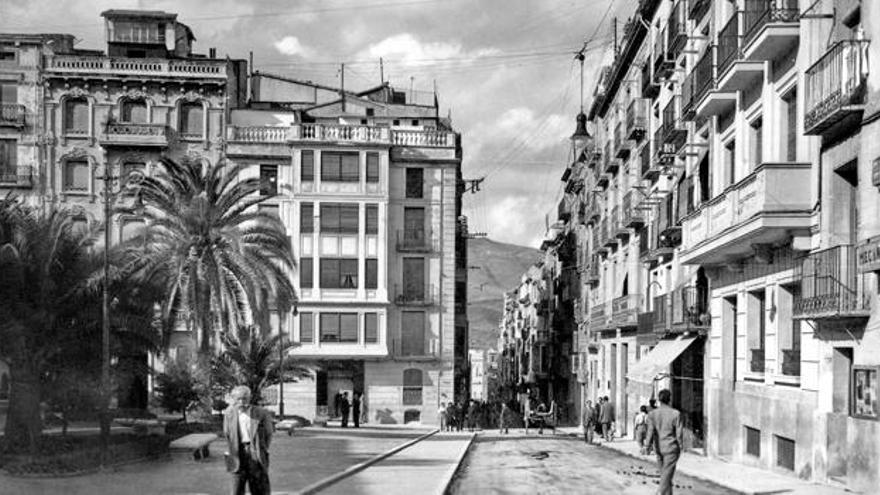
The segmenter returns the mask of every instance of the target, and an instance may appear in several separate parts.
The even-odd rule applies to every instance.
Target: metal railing
[[[0,164],[0,185],[6,186],[11,185],[25,187],[29,187],[33,185],[33,170],[31,166],[9,166]]]
[[[717,48],[717,71],[719,80],[726,71],[741,54],[741,50],[740,19],[742,15],[742,11],[736,11],[729,21],[721,30],[718,35]]]
[[[422,228],[423,229],[402,229],[397,231],[397,242],[396,246],[397,250],[403,252],[407,251],[420,252],[424,252],[431,251],[435,247],[430,230]]]
[[[833,46],[805,72],[805,133],[809,134],[818,129],[824,128],[823,122],[839,120],[841,111],[850,105],[863,104],[865,85],[868,73],[867,40],[842,40]]]
[[[400,286],[395,284],[394,289],[394,303],[401,306],[433,306],[438,304],[438,293],[437,288],[433,285],[416,286],[412,285]]]
[[[796,318],[831,318],[853,316],[867,316],[870,312],[870,297],[866,293],[864,285],[864,276],[858,272],[857,256],[856,249],[851,245],[841,245],[808,254],[796,270],[801,281],[799,294],[795,294],[793,313]]]
[[[624,195],[622,202],[623,216],[622,222],[623,226],[629,228],[629,227],[636,228],[644,224],[644,215],[642,210],[637,209],[634,199],[635,192],[631,190]]]
[[[620,327],[634,327],[638,324],[637,315],[641,304],[642,298],[641,294],[630,294],[615,298],[612,302],[612,325]]]
[[[714,87],[715,78],[714,75],[714,59],[717,47],[711,44],[696,64],[692,73],[694,77],[693,86],[693,98],[694,102],[698,103],[708,91]]]
[[[638,98],[634,98],[630,103],[627,109],[626,116],[626,138],[631,139],[640,140],[645,134],[647,127],[647,106],[645,100]]]
[[[19,126],[24,125],[25,119],[25,109],[24,105],[16,103],[0,102],[0,125],[10,125]]]
[[[683,326],[690,328],[697,327],[708,327],[711,323],[709,318],[708,309],[708,291],[705,289],[701,289],[693,285],[688,285],[681,288],[674,292],[672,302],[672,324]]]
[[[148,75],[153,76],[176,77],[186,76],[204,78],[227,78],[227,62],[223,60],[203,59],[147,59],[73,55],[56,55],[49,58],[45,71],[53,73],[84,73],[114,75]]]
[[[680,55],[687,42],[687,25],[685,15],[684,0],[679,0],[674,5],[667,24],[667,48],[670,58],[675,59]]]
[[[745,0],[745,7],[743,20],[745,37],[744,38],[744,45],[748,45],[761,31],[764,26],[770,23],[797,23],[799,20],[798,0]]]

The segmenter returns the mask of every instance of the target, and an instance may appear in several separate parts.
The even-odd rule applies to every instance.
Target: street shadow
[[[387,409],[380,409],[375,412],[375,419],[381,424],[398,424],[397,419],[396,421],[392,415],[391,410],[386,408]]]

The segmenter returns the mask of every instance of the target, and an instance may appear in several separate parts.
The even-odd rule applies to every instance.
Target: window
[[[129,21],[114,21],[111,25],[111,40],[119,42],[129,42],[153,44],[163,44],[165,41],[165,24],[161,23],[148,23]]]
[[[121,113],[121,121],[128,123],[145,123],[148,121],[147,110],[147,106],[145,100],[125,100],[122,102]]]
[[[17,156],[17,141],[9,139],[0,139],[0,170],[3,175],[12,174],[16,174]]]
[[[394,119],[392,125],[395,126],[399,126],[400,124],[400,120],[398,119]]]
[[[372,108],[366,108],[365,111],[366,116],[374,116],[374,109]]]
[[[331,152],[324,151],[321,155],[321,180],[331,182],[359,182],[359,153]]]
[[[779,358],[781,365],[781,374],[788,376],[800,376],[801,354],[801,321],[792,317],[792,308],[795,300],[800,299],[801,289],[800,283],[780,287],[778,293],[777,316],[779,320],[778,335]]]
[[[359,204],[343,204],[325,203],[320,205],[320,223],[322,233],[341,233],[358,234],[358,229]]]
[[[419,120],[415,119],[414,118],[411,122],[411,125],[414,126],[418,126],[419,124]]]
[[[403,398],[402,403],[406,406],[423,405],[422,393],[423,383],[422,371],[418,369],[406,369],[403,373]]]
[[[401,354],[407,356],[420,356],[425,355],[425,312],[406,311],[401,313]]]
[[[299,265],[299,282],[301,288],[313,288],[313,258],[309,257],[301,257]]]
[[[273,196],[277,195],[278,189],[277,185],[278,177],[278,165],[260,165],[260,196]]]
[[[364,315],[365,343],[378,343],[378,336],[377,313],[365,313]]]
[[[765,338],[765,289],[760,290],[748,293],[747,320],[747,340],[750,364],[749,370],[754,373],[764,373],[765,369],[765,350],[764,346]]]
[[[365,227],[367,235],[374,235],[378,234],[378,205],[374,204],[367,204],[366,207],[366,214]]]
[[[187,102],[180,105],[180,132],[184,137],[197,138],[203,137],[204,133],[204,112],[203,105],[198,102]]]
[[[378,283],[378,260],[376,259],[369,258],[365,260],[365,289],[377,289]]]
[[[745,447],[746,454],[751,455],[759,458],[761,454],[761,433],[758,429],[747,426],[744,427],[745,433]]]
[[[14,61],[16,57],[15,51],[9,50],[3,49],[5,50],[0,50],[0,61]]]
[[[797,89],[795,88],[782,97],[785,119],[784,124],[784,132],[785,160],[790,161],[797,161],[797,140],[798,136],[797,125]]]
[[[878,407],[878,370],[880,367],[854,367],[853,372],[853,400],[852,415],[857,417],[873,419],[880,417],[880,407]]]
[[[358,259],[346,259],[320,258],[320,284],[321,288],[335,288],[354,289],[358,287]]]
[[[776,442],[776,465],[788,470],[793,471],[795,466],[795,442],[794,440],[779,436],[775,436]]]
[[[411,168],[406,168],[405,198],[423,198],[423,168]]]
[[[723,152],[724,156],[724,160],[723,164],[725,173],[726,185],[731,185],[735,183],[735,178],[736,156],[735,157],[736,142],[733,138],[727,143],[725,143]]]
[[[762,118],[758,118],[750,124],[749,130],[750,136],[751,155],[750,159],[751,171],[758,167],[757,166],[761,164],[763,159],[762,154],[762,131],[763,123]]]
[[[301,203],[300,210],[300,233],[314,233],[314,207],[313,203]]]
[[[0,103],[17,103],[18,101],[17,89],[18,85],[13,83],[0,82]]]
[[[420,302],[425,300],[425,258],[403,258],[403,291],[401,295],[405,302]]]
[[[329,342],[354,343],[358,342],[358,315],[355,313],[320,313],[320,338],[321,342]]]
[[[300,313],[299,317],[300,321],[300,343],[314,343],[314,327],[313,329],[314,322],[313,313],[309,312]]]
[[[301,181],[305,182],[309,182],[314,181],[314,151],[310,150],[303,150],[301,153]]]
[[[89,104],[85,98],[66,99],[64,106],[64,130],[66,134],[76,134],[83,135],[88,134],[90,117],[89,112]]]
[[[73,160],[65,162],[63,181],[63,191],[68,192],[84,192],[88,190],[89,182],[89,163],[85,160]]]
[[[379,153],[366,153],[366,181],[369,183],[375,183],[379,182]]]

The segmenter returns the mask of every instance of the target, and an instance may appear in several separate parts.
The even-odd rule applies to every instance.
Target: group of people
[[[660,474],[659,495],[672,495],[672,482],[679,456],[683,447],[683,425],[680,412],[671,407],[671,392],[664,388],[657,394],[657,400],[651,399],[649,405],[642,405],[634,417],[634,437],[638,444],[642,454],[656,454]],[[592,445],[594,433],[599,432],[606,441],[611,441],[613,434],[614,409],[608,397],[601,397],[594,407],[590,401],[586,401],[583,411],[582,424],[584,431],[584,441]]]
[[[442,402],[438,411],[440,419],[440,427],[442,431],[461,431],[465,429],[472,431],[480,429],[496,427],[496,419],[493,413],[498,407],[496,403],[472,399],[458,403],[452,401],[448,402]]]
[[[594,434],[598,434],[601,438],[607,442],[612,442],[615,432],[615,408],[609,397],[605,396],[598,399],[595,407],[590,400],[586,401],[582,414],[582,423],[585,433],[585,441],[588,443],[593,443]]]
[[[334,397],[334,417],[341,417],[341,427],[347,428],[350,414],[355,428],[360,428],[361,418],[363,410],[363,394],[354,391],[352,400],[349,402],[348,392],[338,391]]]

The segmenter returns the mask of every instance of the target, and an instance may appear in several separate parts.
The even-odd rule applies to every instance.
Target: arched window
[[[204,134],[204,110],[202,104],[198,102],[185,102],[180,105],[180,121],[179,132],[183,137],[196,138],[202,138]]]
[[[406,369],[403,373],[403,405],[423,405],[422,395],[423,374],[420,369]]]
[[[89,131],[89,122],[90,118],[88,101],[84,98],[72,98],[66,100],[64,104],[64,130],[65,134],[80,135],[86,135]]]
[[[145,101],[141,99],[127,99],[122,102],[121,111],[121,121],[127,123],[148,123],[147,109],[147,105]]]

